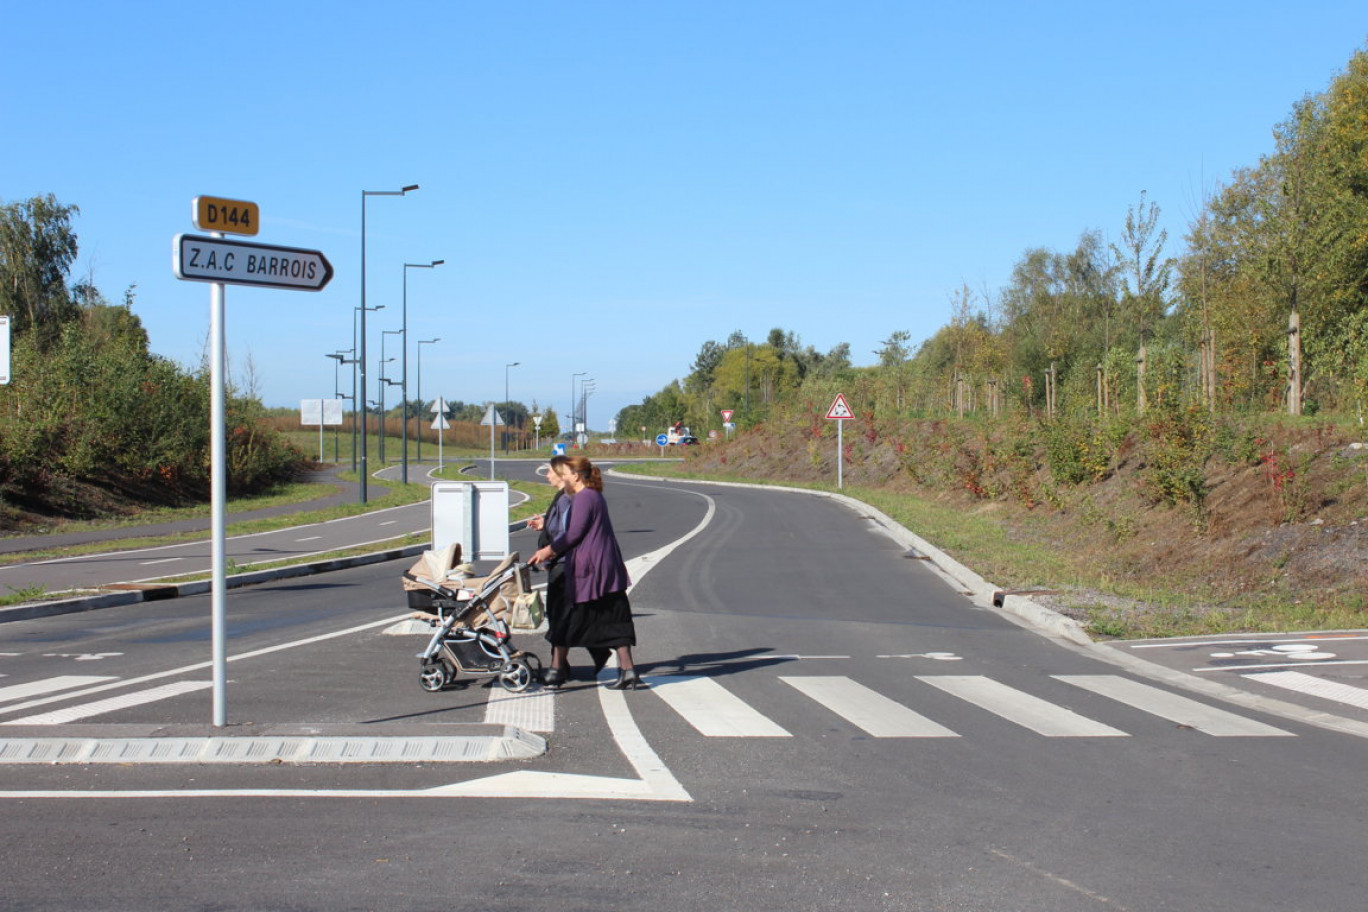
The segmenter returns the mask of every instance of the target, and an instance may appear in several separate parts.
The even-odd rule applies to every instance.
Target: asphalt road
[[[384,741],[516,722],[544,739],[546,752],[501,762],[119,763],[2,765],[0,893],[10,909],[554,909],[897,910],[1360,910],[1365,801],[1358,782],[1368,744],[1328,698],[1303,706],[1240,689],[1242,700],[1183,686],[1202,661],[1262,660],[1231,644],[1194,647],[1171,662],[1127,657],[1123,646],[1085,647],[1032,630],[910,552],[866,512],[807,494],[611,478],[607,494],[620,541],[634,571],[639,663],[652,689],[623,695],[581,680],[557,694],[535,689],[516,699],[479,681],[433,695],[417,685],[419,634],[404,634],[397,567],[383,564],[233,591],[229,600],[229,729],[208,731],[208,599],[196,597],[2,625],[0,715],[5,737],[123,738],[195,732],[242,740],[261,733],[371,731]],[[517,533],[513,547],[530,550],[530,533]],[[535,635],[519,644],[546,655]]]

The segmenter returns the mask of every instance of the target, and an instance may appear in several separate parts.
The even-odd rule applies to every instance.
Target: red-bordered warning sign
[[[843,394],[838,394],[829,409],[825,417],[829,419],[843,420],[853,418],[854,416]]]
[[[730,423],[734,413],[732,409],[724,409],[720,411],[721,417],[724,423]]]

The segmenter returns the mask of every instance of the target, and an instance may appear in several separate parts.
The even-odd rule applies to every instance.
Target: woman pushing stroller
[[[636,689],[645,686],[635,669],[632,654],[636,634],[626,590],[631,583],[613,530],[603,493],[602,473],[583,455],[554,457],[549,470],[558,474],[563,481],[563,494],[570,499],[569,517],[562,532],[532,556],[531,563],[540,564],[559,559],[566,561],[563,623],[552,634],[551,666],[542,677],[547,687],[560,687],[569,677],[568,652],[571,647],[616,650],[619,669],[617,680],[605,685],[614,690]]]

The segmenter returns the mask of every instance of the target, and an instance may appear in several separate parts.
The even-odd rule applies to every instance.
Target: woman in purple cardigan
[[[581,455],[574,455],[552,470],[559,471],[565,482],[563,490],[571,499],[570,517],[565,531],[531,557],[536,565],[562,556],[567,559],[564,634],[565,644],[553,645],[551,666],[542,679],[547,687],[558,687],[568,679],[568,651],[570,647],[611,648],[617,652],[619,671],[617,680],[606,685],[612,689],[636,689],[645,687],[635,669],[631,650],[636,641],[630,605],[626,592],[630,582],[602,493],[603,485],[600,471]]]

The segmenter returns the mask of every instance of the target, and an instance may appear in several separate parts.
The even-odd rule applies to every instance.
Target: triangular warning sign
[[[853,413],[845,399],[843,394],[838,394],[829,409],[825,417],[828,419],[850,419],[854,417]]]

